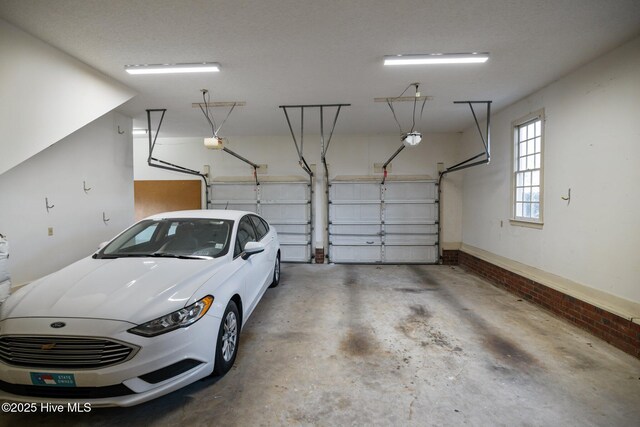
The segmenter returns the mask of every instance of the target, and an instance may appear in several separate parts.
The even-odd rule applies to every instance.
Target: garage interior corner
[[[86,414],[30,414],[2,414],[0,425],[51,423],[58,425],[342,425],[493,425],[497,418],[505,425],[523,425],[534,419],[534,425],[635,425],[640,417],[640,371],[638,360],[574,326],[456,266],[394,265],[335,265],[283,264],[280,286],[268,291],[243,330],[237,364],[223,377],[205,379],[166,396],[131,408],[106,408]]]

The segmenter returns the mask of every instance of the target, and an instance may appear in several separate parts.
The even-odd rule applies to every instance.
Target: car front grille
[[[120,363],[133,357],[138,348],[102,338],[54,336],[2,336],[0,340],[0,360],[11,365],[44,368],[79,369],[100,368]]]

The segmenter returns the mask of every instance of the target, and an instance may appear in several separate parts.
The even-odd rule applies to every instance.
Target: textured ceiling
[[[190,105],[201,100],[200,88],[209,88],[212,101],[247,101],[247,106],[236,109],[223,129],[224,136],[286,134],[288,130],[280,104],[352,103],[341,113],[337,133],[395,133],[398,129],[386,104],[373,102],[373,98],[399,95],[410,82],[421,82],[421,93],[435,97],[427,105],[418,129],[427,132],[461,131],[472,123],[468,108],[452,105],[453,100],[493,99],[494,112],[559,78],[596,57],[640,34],[640,1],[634,0],[471,0],[362,0],[340,1],[264,0],[253,1],[169,0],[0,0],[0,17],[138,91],[139,95],[118,109],[134,119],[134,127],[146,127],[145,108],[168,108],[161,134],[165,136],[205,136],[211,133],[203,115]],[[490,51],[490,61],[482,65],[387,68],[381,64],[386,54]],[[124,72],[125,64],[199,62],[220,62],[223,71],[218,74],[131,76]],[[410,120],[410,102],[398,106],[399,117],[405,127]],[[305,117],[307,131],[317,133],[317,120]],[[216,117],[222,118],[227,111],[216,109]]]

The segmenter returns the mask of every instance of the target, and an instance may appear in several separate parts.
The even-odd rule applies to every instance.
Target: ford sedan
[[[19,289],[0,306],[0,399],[29,402],[74,403],[90,403],[94,406],[130,406],[167,394],[207,376],[225,374],[233,365],[238,351],[240,332],[268,287],[278,286],[280,276],[280,247],[276,231],[260,216],[247,212],[220,210],[199,210],[158,214],[142,220],[120,234],[91,256]]]

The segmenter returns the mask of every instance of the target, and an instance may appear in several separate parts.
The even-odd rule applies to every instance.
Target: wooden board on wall
[[[136,219],[138,220],[151,215],[162,212],[191,209],[202,209],[201,194],[201,180],[136,180],[134,183],[134,200]]]

